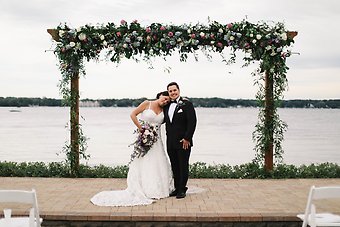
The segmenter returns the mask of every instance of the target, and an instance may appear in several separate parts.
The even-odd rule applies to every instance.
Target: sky
[[[136,19],[144,26],[157,22],[167,24],[194,24],[199,23],[208,24],[210,20],[225,24],[246,19],[254,24],[260,21],[284,22],[288,30],[299,32],[292,47],[294,54],[287,60],[289,89],[284,94],[284,99],[340,99],[340,22],[340,1],[336,0],[255,0],[131,0],[127,1],[115,0],[0,0],[0,25],[1,29],[0,42],[0,97],[36,97],[61,98],[58,87],[61,76],[57,66],[57,59],[53,52],[53,41],[45,29],[54,28],[65,22],[70,26],[75,28],[88,24],[96,25],[112,22],[118,25],[123,18],[129,23]],[[178,55],[174,55],[166,60],[154,59],[152,70],[145,62],[137,63],[126,58],[117,67],[115,63],[104,61],[86,63],[86,76],[80,79],[80,98],[100,99],[107,98],[153,98],[159,92],[164,90],[169,82],[175,81],[179,84],[182,96],[193,97],[217,97],[235,99],[254,99],[258,88],[253,85],[254,79],[250,74],[259,66],[256,64],[243,68],[242,53],[238,53],[237,64],[225,65],[218,54],[214,55],[212,61],[208,61],[204,55],[200,55],[197,63],[192,56],[184,63],[179,61]]]

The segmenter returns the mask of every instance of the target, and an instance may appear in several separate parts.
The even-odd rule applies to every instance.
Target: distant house
[[[80,107],[100,107],[100,103],[97,101],[91,101],[88,100],[84,101],[80,101],[79,104]]]

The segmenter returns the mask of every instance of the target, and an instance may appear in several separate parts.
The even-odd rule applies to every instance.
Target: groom
[[[197,119],[196,118],[196,114],[192,103],[188,99],[180,97],[180,90],[178,85],[175,81],[167,85],[167,90],[171,99],[171,103],[164,108],[167,139],[167,150],[171,165],[174,178],[174,182],[175,190],[169,194],[170,196],[174,196],[178,199],[185,198],[187,189],[186,185],[188,180],[189,170],[189,159],[192,145],[193,145],[192,139],[196,126]]]

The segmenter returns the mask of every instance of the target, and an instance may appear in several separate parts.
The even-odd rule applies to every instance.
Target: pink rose
[[[146,30],[147,33],[150,33],[151,31],[150,27],[147,27]]]
[[[162,27],[161,25],[160,30],[165,30],[166,29],[163,25]]]
[[[139,22],[135,19],[134,21],[133,19],[133,23],[137,23]]]
[[[230,23],[228,24],[227,25],[228,30],[229,29],[232,28],[233,25]]]
[[[195,34],[191,34],[191,38],[194,39],[196,37]]]
[[[219,43],[218,41],[217,46],[221,48],[222,46],[223,48],[223,45],[220,41]]]
[[[168,35],[170,37],[174,36],[173,35],[173,32],[169,32]]]
[[[147,36],[146,39],[147,42],[150,42],[151,41],[151,37],[149,36]]]
[[[212,39],[216,38],[215,37],[214,34],[211,34],[210,37]]]
[[[245,49],[250,48],[250,44],[249,43],[245,43],[244,46],[244,48],[247,48]]]
[[[116,34],[119,38],[121,36],[121,32],[117,32]]]
[[[120,21],[121,25],[124,25],[128,23],[124,20],[122,20]]]

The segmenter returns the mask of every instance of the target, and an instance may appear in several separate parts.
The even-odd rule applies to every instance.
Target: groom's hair
[[[167,89],[171,86],[175,85],[176,86],[178,90],[180,90],[179,87],[179,86],[176,82],[172,82],[167,85]]]
[[[161,95],[165,96],[169,96],[169,95],[168,91],[162,91],[164,92],[160,92],[156,95],[156,99],[158,99]]]

